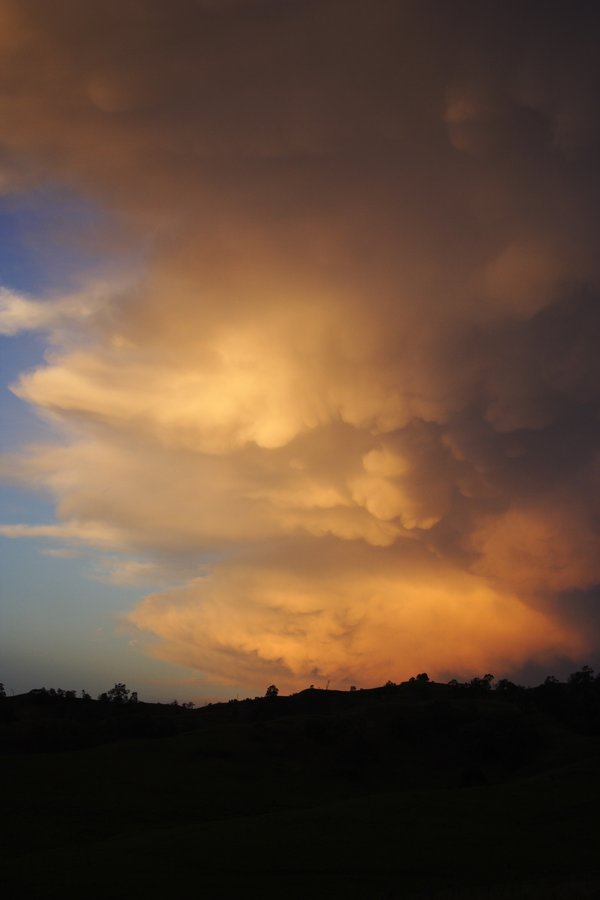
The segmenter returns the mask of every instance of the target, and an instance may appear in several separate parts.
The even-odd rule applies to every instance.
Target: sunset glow
[[[36,365],[18,360],[2,386],[40,418],[39,431],[12,435],[0,466],[6,484],[51,498],[54,515],[44,521],[4,516],[0,531],[10,546],[30,538],[62,567],[77,557],[109,593],[124,584],[139,594],[114,615],[111,628],[127,639],[133,670],[149,657],[188,671],[194,697],[220,690],[255,692],[274,682],[284,691],[325,684],[368,686],[426,671],[439,680],[490,672],[508,676],[598,660],[600,559],[598,152],[600,67],[581,3],[566,30],[553,6],[468,3],[237,0],[110,2],[0,0],[0,200],[14,205],[58,185],[93,208],[85,223],[49,221],[22,252],[42,266],[47,281],[31,286],[0,273],[0,331],[4,346],[34,332],[44,341]],[[18,604],[10,586],[2,602],[10,609]]]

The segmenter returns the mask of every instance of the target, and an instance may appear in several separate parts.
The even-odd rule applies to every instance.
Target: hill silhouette
[[[423,674],[403,683],[347,692],[312,688],[286,697],[269,688],[267,696],[191,709],[181,705],[144,703],[120,683],[96,700],[69,691],[40,689],[21,696],[0,698],[0,745],[3,756],[5,813],[0,876],[8,896],[112,898],[153,897],[191,889],[206,897],[251,897],[480,898],[588,898],[600,896],[597,812],[600,794],[600,680],[586,667],[563,683],[549,677],[540,687],[525,688],[487,676],[464,683],[434,684]]]

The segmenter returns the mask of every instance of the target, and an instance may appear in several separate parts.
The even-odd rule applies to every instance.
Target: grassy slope
[[[517,773],[482,787],[457,787],[452,753],[387,743],[383,756],[360,755],[349,767],[336,765],[341,745],[306,740],[306,715],[263,723],[227,722],[161,740],[120,741],[78,751],[5,756],[4,825],[1,878],[11,897],[84,898],[158,897],[182,891],[205,897],[348,897],[385,898],[451,896],[461,897],[588,898],[600,896],[600,848],[597,811],[600,807],[599,739],[578,738],[551,725],[541,750]],[[345,754],[354,734],[370,733],[378,710],[362,713],[347,731],[351,738],[341,746]]]

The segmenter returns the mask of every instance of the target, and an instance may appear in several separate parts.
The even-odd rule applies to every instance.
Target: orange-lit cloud
[[[140,630],[155,636],[148,649],[162,658],[198,668],[200,662],[217,679],[229,684],[276,682],[289,690],[332,681],[338,686],[379,684],[418,671],[425,658],[432,677],[442,677],[449,671],[465,673],[491,667],[495,671],[511,671],[530,655],[549,663],[558,652],[575,655],[588,650],[587,642],[506,592],[497,592],[482,580],[437,562],[410,559],[391,560],[380,553],[356,549],[331,566],[331,553],[324,567],[314,561],[314,550],[301,567],[290,555],[293,549],[284,547],[255,563],[229,563],[177,590],[148,596],[128,617]]]
[[[586,99],[599,72],[583,72],[577,50],[589,46],[587,11],[579,10],[560,57],[548,49],[561,23],[548,13],[545,45],[534,8],[496,10],[491,18],[457,3],[451,14],[435,5],[385,2],[182,2],[175,13],[159,2],[4,2],[0,148],[6,191],[50,180],[65,182],[106,206],[144,253],[144,268],[126,281],[93,281],[67,296],[30,298],[1,294],[0,333],[42,330],[50,339],[46,365],[22,375],[12,390],[55,425],[59,441],[32,447],[3,464],[12,478],[52,492],[59,522],[35,528],[5,525],[7,536],[43,536],[123,556],[106,577],[119,582],[167,573],[173,588],[146,598],[127,616],[134,627],[155,637],[152,652],[229,683],[259,685],[267,678],[295,688],[318,678],[367,683],[428,668],[430,674],[498,668],[510,673],[529,662],[593,654],[593,633],[558,600],[568,591],[592,592],[600,582],[598,543],[599,286],[597,190],[598,111]]]

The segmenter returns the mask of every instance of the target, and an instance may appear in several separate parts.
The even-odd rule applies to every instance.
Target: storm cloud
[[[598,15],[592,4],[476,3],[310,0],[58,2],[6,1],[1,5],[0,158],[2,190],[17,192],[45,183],[63,183],[108,210],[144,258],[127,277],[97,275],[66,296],[1,296],[0,328],[5,335],[35,328],[49,335],[46,364],[22,375],[12,390],[54,424],[58,440],[25,448],[2,464],[11,478],[52,492],[57,520],[45,526],[47,537],[94,553],[117,552],[135,565],[168,572],[169,588],[145,597],[126,616],[152,653],[232,684],[302,686],[317,680],[368,684],[426,669],[433,675],[498,669],[507,674],[531,664],[594,659],[598,609],[572,599],[593,594],[600,582],[599,443],[600,337]],[[110,271],[110,235],[98,235],[98,249]],[[35,533],[14,522],[3,533],[20,537]]]

